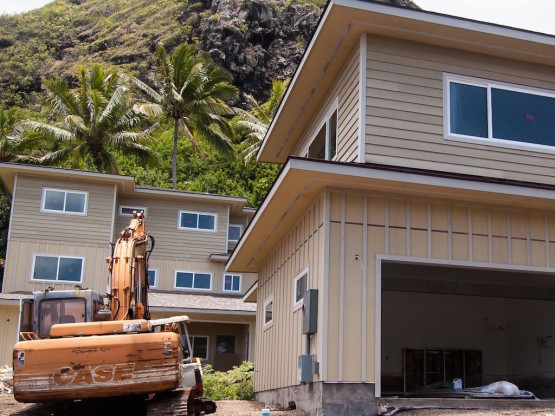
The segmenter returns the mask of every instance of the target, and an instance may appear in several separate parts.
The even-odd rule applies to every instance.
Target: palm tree
[[[233,149],[231,143],[232,131],[226,116],[234,114],[225,102],[237,98],[238,90],[231,84],[232,78],[227,71],[213,63],[208,54],[200,54],[196,45],[183,44],[176,49],[172,55],[168,56],[163,46],[158,46],[156,58],[157,67],[154,80],[156,90],[136,79],[129,77],[131,81],[150,97],[151,101],[137,105],[135,109],[149,116],[162,116],[173,123],[172,183],[173,189],[177,189],[177,148],[180,126],[185,136],[191,141],[198,154],[203,155],[195,139],[203,138],[219,150],[228,154]]]
[[[16,148],[16,144],[14,138],[18,124],[21,121],[19,109],[15,107],[6,110],[4,103],[0,104],[0,105],[0,162],[7,162],[16,158],[15,152]]]
[[[59,148],[39,158],[29,159],[42,164],[55,164],[69,161],[74,168],[84,161],[99,172],[119,173],[119,168],[112,152],[117,151],[137,157],[142,163],[155,164],[158,160],[156,154],[143,143],[149,136],[155,126],[145,130],[137,131],[141,120],[138,114],[133,111],[134,102],[128,88],[122,83],[122,79],[114,72],[103,70],[98,64],[89,69],[79,68],[77,84],[72,90],[63,79],[45,79],[42,86],[46,93],[48,102],[62,119],[60,123],[52,124],[29,120],[24,123],[26,133],[21,134],[55,142]]]
[[[240,153],[246,161],[250,160],[258,151],[272,120],[278,109],[282,99],[291,79],[287,79],[283,81],[277,80],[273,80],[272,87],[268,101],[260,105],[253,96],[247,94],[246,97],[251,109],[248,111],[238,108],[234,108],[235,113],[239,116],[239,120],[236,122],[237,128],[248,131],[243,142],[247,147]]]

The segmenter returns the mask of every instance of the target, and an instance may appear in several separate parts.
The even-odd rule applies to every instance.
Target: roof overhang
[[[30,165],[7,163],[0,163],[0,178],[9,194],[12,195],[15,181],[15,176],[19,174],[35,175],[43,178],[54,179],[70,179],[96,183],[117,184],[121,192],[132,192],[135,184],[133,177],[129,176],[118,175],[99,173],[86,171],[76,170]]]
[[[192,201],[204,203],[219,203],[228,205],[233,213],[243,213],[247,215],[252,215],[251,209],[246,207],[247,201],[245,198],[223,195],[149,187],[136,185],[134,177],[121,175],[109,174],[78,170],[20,164],[6,163],[0,163],[0,179],[9,195],[13,195],[13,191],[15,180],[17,174],[33,175],[55,180],[58,179],[65,179],[107,184],[113,185],[117,185],[119,195],[146,197],[152,196],[157,198],[174,199]]]
[[[276,245],[283,239],[296,223],[308,210],[325,189],[349,190],[396,194],[405,197],[415,197],[459,201],[463,203],[471,203],[554,211],[555,186],[543,185],[473,176],[377,165],[359,164],[350,164],[298,158],[290,158],[284,166],[269,193],[237,245],[226,266],[226,270],[236,272],[257,272]]]
[[[425,43],[533,63],[555,66],[555,37],[548,35],[430,12],[388,5],[382,3],[362,0],[330,0],[310,43],[274,118],[259,152],[258,159],[265,162],[283,163],[294,149],[345,63],[359,42],[362,33]]]
[[[247,291],[243,296],[242,298],[243,302],[252,303],[256,303],[257,301],[258,281],[256,281]]]

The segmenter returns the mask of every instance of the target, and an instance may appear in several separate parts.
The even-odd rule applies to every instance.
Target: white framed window
[[[213,213],[180,210],[178,218],[178,229],[187,230],[207,231],[212,232],[216,232],[217,222],[217,214]]]
[[[152,288],[156,288],[158,283],[158,269],[153,268],[149,268],[148,273],[149,287]]]
[[[328,160],[335,160],[337,155],[337,117],[338,113],[337,108],[337,99],[326,115],[323,122],[318,129],[316,134],[312,138],[308,147],[307,154],[309,158]]]
[[[138,206],[120,205],[119,208],[119,216],[130,217],[132,217],[134,210],[138,213],[143,212],[145,219],[147,215],[147,209],[146,207]]]
[[[190,335],[189,338],[191,346],[192,352],[192,357],[199,358],[204,360],[208,360],[209,346],[209,336],[203,335]],[[188,348],[187,343],[183,342],[187,349]]]
[[[229,224],[228,227],[228,241],[234,243],[238,242],[242,233],[242,226],[237,224]]]
[[[223,291],[228,292],[236,292],[240,293],[241,291],[241,275],[234,274],[224,273],[223,278]]]
[[[551,91],[470,77],[447,74],[443,75],[444,92],[444,137],[448,139],[524,150],[555,153],[555,116],[555,91]]]
[[[175,274],[175,289],[188,289],[206,291],[212,291],[212,274],[208,272],[176,271]]]
[[[88,198],[88,192],[84,191],[77,191],[43,187],[42,191],[41,212],[54,213],[58,213],[74,215],[86,215]]]
[[[263,312],[264,316],[263,321],[263,329],[265,330],[273,326],[274,321],[273,314],[274,297],[273,294],[271,295],[265,299],[263,305]]]
[[[303,297],[308,288],[308,268],[305,268],[294,280],[293,295],[294,304],[293,305],[295,311],[302,306],[303,302]]]
[[[83,257],[69,256],[63,256],[44,254],[34,254],[32,267],[31,280],[37,281],[48,282],[82,283],[84,258]]]

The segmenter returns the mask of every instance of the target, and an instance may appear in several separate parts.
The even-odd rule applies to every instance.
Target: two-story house
[[[225,371],[247,359],[253,359],[255,306],[241,302],[241,296],[256,280],[256,274],[227,273],[224,269],[225,262],[254,213],[243,198],[142,187],[135,184],[134,177],[12,164],[0,164],[0,177],[11,199],[11,213],[3,287],[0,296],[0,330],[4,335],[0,348],[2,363],[11,364],[12,348],[20,332],[29,321],[29,310],[22,306],[22,300],[31,297],[31,293],[52,286],[54,290],[73,289],[75,285],[107,293],[107,258],[111,253],[110,242],[115,242],[121,230],[129,224],[133,211],[144,211],[148,230],[155,240],[154,250],[150,259],[149,277],[150,281],[149,302],[152,319],[185,314],[191,318],[189,329],[194,356]]]
[[[372,1],[330,0],[266,136],[257,159],[284,165],[282,171],[227,263],[227,271],[258,273],[258,282],[244,299],[257,302],[255,391],[258,400],[285,405],[293,399],[299,407],[319,414],[375,414],[375,398],[416,394],[442,387],[454,387],[453,379],[461,379],[462,387],[473,387],[505,379],[544,398],[555,396],[555,102],[555,37]],[[305,334],[303,322],[303,292],[316,288],[316,328]],[[310,354],[317,365],[299,368],[298,356]]]

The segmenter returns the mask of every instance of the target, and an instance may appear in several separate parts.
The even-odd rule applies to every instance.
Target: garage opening
[[[466,388],[477,387],[504,380],[515,384],[522,390],[529,390],[541,399],[555,398],[555,286],[555,274],[521,271],[388,262],[382,262],[381,381],[381,396],[443,397],[458,387]]]

